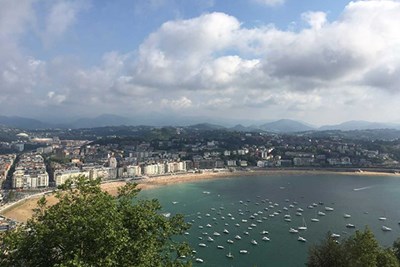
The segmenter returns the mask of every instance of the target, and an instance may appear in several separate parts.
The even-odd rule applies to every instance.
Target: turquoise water
[[[330,175],[286,175],[237,177],[177,184],[144,191],[139,194],[145,198],[159,198],[165,212],[185,214],[187,221],[193,223],[189,233],[182,238],[187,240],[197,252],[196,257],[203,259],[204,263],[194,263],[194,266],[303,266],[307,258],[308,247],[324,239],[328,230],[345,237],[356,231],[345,227],[349,222],[361,230],[368,225],[382,245],[390,246],[396,238],[400,236],[400,179],[386,176],[354,176],[328,174]],[[308,229],[297,234],[289,234],[290,227],[296,228],[303,225],[303,220]],[[270,241],[263,241],[261,231],[269,231]],[[393,229],[389,233],[381,230],[382,224]],[[285,214],[291,215],[291,222],[287,222],[283,219]],[[295,216],[298,208],[303,208],[302,216]],[[307,239],[305,243],[297,241],[299,235]],[[225,257],[229,251],[234,255],[233,259]],[[323,211],[327,216],[318,216],[317,211]],[[238,250],[247,250],[249,254],[240,254]],[[332,207],[334,211],[325,211],[326,206]],[[320,222],[312,222],[310,218],[318,218]],[[345,213],[350,214],[352,218],[343,218]],[[387,221],[380,221],[378,217],[386,217]],[[234,240],[233,244],[226,243],[228,239]],[[258,245],[251,244],[251,240],[256,240]],[[204,243],[207,247],[200,247],[198,243]],[[217,249],[217,245],[222,245],[225,249]],[[235,235],[240,235],[242,239],[236,240]],[[214,236],[213,232],[218,232],[221,236]],[[207,241],[208,236],[212,238],[213,242]],[[311,209],[312,203],[319,204]],[[229,234],[223,233],[224,229],[228,230]],[[279,215],[271,217],[274,212]],[[244,230],[250,234],[244,235]]]

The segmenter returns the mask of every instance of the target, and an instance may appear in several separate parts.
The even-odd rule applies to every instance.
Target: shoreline
[[[137,189],[146,190],[173,184],[220,179],[240,177],[266,175],[264,176],[277,175],[324,175],[328,174],[345,175],[368,176],[387,176],[400,177],[400,173],[368,171],[357,172],[353,170],[311,169],[253,169],[249,171],[221,172],[187,173],[158,176],[135,180],[128,181],[137,183]],[[20,222],[25,222],[31,217],[33,213],[32,209],[36,208],[36,202],[42,196],[35,195],[12,204],[1,210],[0,214],[7,217]],[[112,195],[116,195],[118,188],[126,184],[126,181],[108,181],[101,184],[101,188]],[[46,198],[50,205],[55,204],[56,200],[54,196],[49,196]]]

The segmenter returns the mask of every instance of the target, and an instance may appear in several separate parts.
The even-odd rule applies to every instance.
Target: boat
[[[326,214],[324,212],[320,211],[317,213],[319,216],[325,216]]]
[[[211,228],[212,227],[211,224],[207,224],[206,227]]]
[[[294,215],[298,216],[302,216],[302,213],[300,212],[296,212],[296,214]]]
[[[207,240],[209,242],[214,242],[214,239],[212,237],[208,237]]]
[[[326,206],[325,209],[327,211],[333,211],[335,210],[331,207]]]
[[[197,244],[201,247],[206,247],[206,244],[202,243]]]
[[[162,213],[163,216],[167,218],[169,218],[171,215],[171,213]]]
[[[172,204],[175,204],[173,205],[180,203],[176,201],[173,201]]]
[[[238,234],[237,236],[236,234],[235,239],[240,240],[241,240],[241,238]]]
[[[251,239],[251,244],[254,245],[258,245],[257,241],[253,239],[252,241]]]
[[[238,223],[235,224],[236,227],[240,227],[240,224]]]
[[[203,191],[203,194],[210,194],[210,192],[208,191]]]
[[[355,228],[355,225],[348,223],[350,224],[346,224],[346,228]]]
[[[336,239],[336,238],[340,238],[340,235],[338,234],[332,233],[331,236],[331,238]]]
[[[224,246],[220,245],[218,245],[217,248],[220,249],[224,249]]]
[[[234,257],[232,253],[230,251],[227,255],[226,253],[226,257],[231,258],[233,258]]]
[[[249,235],[249,232],[246,231],[242,232],[246,235]]]
[[[303,212],[304,210],[301,208],[297,208],[298,213],[299,212]]]
[[[298,241],[302,242],[306,242],[307,240],[303,237],[299,236],[298,239]]]
[[[195,261],[199,263],[203,263],[204,261],[204,260],[200,258],[196,258]]]
[[[265,230],[264,229],[261,233],[261,235],[265,235],[269,234],[269,232]]]
[[[290,228],[289,231],[289,233],[298,233],[298,230],[293,228]]]
[[[190,235],[190,233],[188,232],[184,232],[184,235]]]
[[[252,227],[256,227],[257,225],[253,223],[254,224],[249,225]]]
[[[271,241],[269,240],[271,239],[266,236],[265,236],[261,239],[264,241]]]
[[[291,219],[289,218],[285,218],[284,221],[289,222],[291,222]]]
[[[382,221],[386,221],[388,219],[385,217],[379,217],[379,220]]]
[[[303,226],[298,227],[298,230],[307,230],[307,226],[303,217]]]
[[[349,214],[344,214],[344,216],[343,214],[344,218],[351,218],[351,215]]]
[[[235,242],[233,240],[229,239],[228,238],[227,243],[233,244]]]
[[[319,219],[315,218],[312,218],[311,221],[314,222],[319,222]]]
[[[220,233],[216,232],[214,232],[213,235],[216,236],[220,236]]]
[[[249,252],[246,250],[240,250],[239,253],[242,254],[246,254]]]
[[[208,212],[206,215],[206,217],[210,217],[211,216]]]
[[[228,234],[229,234],[229,232],[226,228],[225,230],[224,228],[223,233]]]
[[[392,229],[391,228],[386,226],[382,226],[381,230],[382,228],[382,231],[386,231],[384,232],[388,231],[392,231]]]

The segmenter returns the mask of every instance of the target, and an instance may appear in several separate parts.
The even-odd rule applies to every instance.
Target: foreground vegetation
[[[389,248],[383,248],[379,245],[372,232],[367,228],[363,231],[356,231],[356,233],[340,243],[328,233],[327,237],[321,244],[311,247],[309,251],[307,266],[312,267],[364,267],[396,267],[400,266],[400,239],[394,242],[393,247]]]
[[[161,206],[157,200],[137,200],[138,190],[134,184],[129,184],[119,189],[118,195],[114,197],[100,190],[100,180],[88,180],[81,177],[74,182],[70,181],[63,186],[56,194],[58,203],[48,208],[44,196],[39,202],[33,218],[28,221],[26,225],[20,226],[4,235],[0,241],[0,266],[129,266],[139,266],[143,267],[166,266],[174,267],[191,266],[190,260],[191,248],[185,243],[173,241],[174,236],[183,234],[190,226],[184,222],[183,215],[178,215],[167,218],[160,213]]]

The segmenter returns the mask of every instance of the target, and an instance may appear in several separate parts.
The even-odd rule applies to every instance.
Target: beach
[[[373,176],[388,176],[399,177],[399,174],[384,172],[364,171],[360,172],[348,171],[336,171],[316,169],[317,170],[292,170],[288,169],[284,170],[279,170],[275,169],[269,170],[261,169],[263,170],[239,171],[231,172],[227,171],[217,172],[189,173],[169,175],[140,179],[130,181],[137,183],[139,189],[144,190],[151,189],[157,187],[179,183],[190,182],[213,179],[240,177],[244,176],[277,175],[304,175],[309,174],[311,175],[328,174],[332,173],[344,175]],[[25,222],[33,216],[33,211],[40,196],[34,196],[26,199],[1,211],[0,214],[19,222]],[[111,182],[102,183],[101,188],[112,195],[116,195],[119,187],[123,186],[127,182],[123,181],[109,181]],[[53,195],[47,195],[46,198],[49,205],[55,204],[57,200]]]

